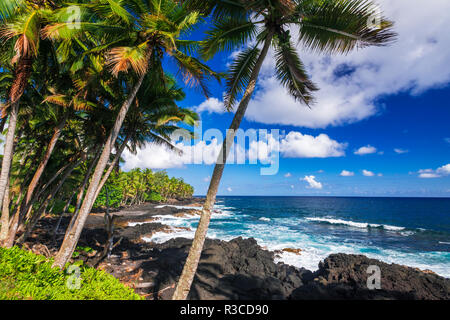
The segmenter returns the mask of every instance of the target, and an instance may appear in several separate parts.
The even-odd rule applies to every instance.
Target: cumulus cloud
[[[330,139],[328,135],[324,134],[321,134],[316,137],[298,132],[292,131],[281,141],[280,150],[283,156],[287,158],[317,158],[340,157],[345,155],[344,151],[347,146],[347,143],[338,143],[337,141]]]
[[[441,167],[436,170],[437,173],[443,175],[450,175],[450,164],[446,164],[448,165],[445,165]]]
[[[377,149],[375,147],[368,145],[366,146],[360,147],[359,149],[354,152],[354,154],[359,155],[363,155],[372,154],[377,152]]]
[[[409,152],[409,150],[397,148],[395,148],[394,151],[395,152],[398,154],[404,154]]]
[[[316,181],[316,177],[312,175],[308,176],[306,176],[299,180],[305,181],[309,184],[308,188],[315,189],[322,189],[322,183]]]
[[[315,137],[298,132],[292,131],[285,137],[277,140],[272,134],[268,134],[265,138],[250,141],[248,148],[245,150],[246,146],[234,144],[228,158],[228,163],[240,163],[244,164],[247,158],[248,163],[255,164],[259,161],[262,165],[272,163],[276,159],[275,155],[281,154],[282,157],[291,158],[319,158],[338,157],[345,156],[346,143],[340,143],[332,139],[327,134],[321,134]],[[186,145],[181,142],[174,145],[183,152],[181,155],[162,146],[153,144],[147,144],[135,154],[128,151],[124,152],[123,157],[125,161],[123,168],[126,171],[135,168],[146,168],[157,169],[180,168],[187,164],[203,164],[210,165],[215,164],[223,144],[216,137],[209,142],[200,141],[193,145]]]
[[[364,176],[371,177],[375,176],[375,173],[371,172],[373,171],[366,170],[364,170],[362,171]]]
[[[135,155],[127,150],[122,154],[125,161],[123,168],[126,171],[136,168],[144,168],[159,169],[178,168],[182,167],[186,164],[199,163],[210,165],[215,163],[219,154],[222,145],[218,141],[217,139],[214,139],[209,143],[201,141],[196,144],[191,146],[178,143],[175,146],[182,151],[182,155],[163,146],[150,143],[146,144],[144,148],[138,150]]]
[[[340,174],[340,176],[347,177],[354,176],[354,172],[349,171],[345,170],[343,170]]]
[[[311,109],[303,107],[290,98],[286,91],[278,82],[274,74],[275,59],[272,51],[264,64],[257,90],[248,108],[247,119],[262,123],[301,126],[311,128],[322,128],[356,122],[376,114],[382,108],[376,102],[380,96],[406,92],[412,94],[418,94],[428,89],[446,85],[450,82],[450,68],[442,68],[450,59],[450,15],[442,13],[450,11],[450,0],[433,0],[424,5],[422,0],[378,0],[385,15],[395,22],[395,30],[398,34],[398,39],[394,44],[384,47],[370,47],[341,56],[333,56],[321,55],[300,49],[300,54],[313,80],[321,90],[316,93],[316,103]],[[297,31],[291,27],[291,33],[295,39]]]
[[[225,113],[226,111],[224,107],[224,103],[218,99],[216,98],[209,98],[198,106],[194,107],[193,109],[197,112],[202,113],[200,112],[217,113]]]
[[[418,171],[419,177],[420,178],[428,179],[433,178],[439,178],[441,177],[450,175],[450,164],[446,164],[448,165],[445,165],[436,169],[437,170],[429,169],[422,169]]]

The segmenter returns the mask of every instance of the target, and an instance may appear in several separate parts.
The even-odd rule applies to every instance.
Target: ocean
[[[450,278],[450,198],[367,198],[345,197],[255,197],[217,197],[215,209],[208,233],[209,238],[228,240],[241,236],[245,238],[253,237],[262,246],[274,251],[286,248],[297,248],[302,249],[301,255],[285,252],[277,257],[278,261],[312,270],[318,270],[318,263],[332,253],[362,254],[389,263],[395,263],[430,270],[440,275]],[[198,217],[183,218],[171,216],[158,216],[159,222],[174,227],[175,233],[156,233],[147,241],[164,242],[173,237],[193,238],[195,229],[198,223]],[[175,227],[189,227],[192,231],[180,230]]]

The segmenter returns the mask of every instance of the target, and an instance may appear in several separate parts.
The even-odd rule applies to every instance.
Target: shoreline
[[[344,299],[350,292],[356,292],[356,298],[363,299],[450,299],[450,279],[442,277],[429,271],[396,264],[390,264],[361,255],[354,255],[338,253],[330,255],[319,264],[318,269],[313,271],[289,265],[277,259],[277,255],[284,253],[295,255],[302,254],[302,248],[285,248],[277,253],[260,246],[254,238],[236,238],[229,241],[207,238],[198,273],[194,282],[195,294],[190,295],[190,299]],[[115,212],[115,242],[121,240],[110,256],[101,262],[98,268],[108,272],[149,299],[170,299],[177,279],[182,269],[192,239],[173,237],[173,228],[154,220],[159,216],[182,216],[199,214],[197,209],[202,203],[202,198],[194,198],[190,200],[160,204],[149,203],[139,206],[123,208]],[[99,252],[106,241],[106,233],[103,226],[103,213],[98,212],[90,214],[78,246],[93,248],[94,252]],[[367,268],[372,262],[382,267],[382,280],[385,290],[367,291]],[[32,242],[45,243],[51,253],[53,249],[48,237],[36,239],[43,229],[48,229],[54,223],[47,217],[40,222],[40,228],[26,246],[35,251],[39,251]],[[171,239],[162,243],[154,243],[144,241],[159,232],[167,234]],[[96,254],[80,252],[78,259],[84,260],[89,265]],[[62,232],[68,222],[68,217],[63,219],[61,233],[57,235],[57,243],[62,240]],[[223,287],[228,289],[227,294],[222,292]]]
[[[356,254],[361,254],[373,259],[377,259],[386,263],[393,263],[410,267],[420,269],[426,272],[434,272],[441,276],[449,278],[448,273],[445,271],[444,266],[439,266],[435,270],[432,264],[411,261],[412,253],[405,262],[405,257],[387,256],[384,258],[378,254],[371,254],[361,250],[355,250],[349,249],[347,245],[341,246],[331,246],[327,253],[322,252],[318,252],[315,246],[309,246],[307,242],[299,242],[287,241],[275,242],[265,239],[256,233],[246,232],[241,233],[237,232],[230,233],[221,231],[221,227],[217,227],[212,233],[208,234],[208,238],[229,241],[236,237],[251,238],[255,238],[260,246],[268,250],[277,252],[276,262],[282,262],[299,268],[303,267],[313,271],[317,271],[319,262],[324,260],[328,255],[337,253]],[[192,225],[196,223],[196,209],[201,209],[202,198],[194,198],[193,200],[176,203],[170,203],[152,206],[154,207],[147,211],[149,217],[154,217],[152,221],[146,221],[159,223],[167,226],[166,230],[157,231],[143,240],[154,242],[160,244],[176,237],[192,239],[194,235],[195,229]],[[360,229],[365,229],[384,230],[384,232],[392,232],[404,236],[408,236],[413,232],[406,228],[382,224],[367,223],[318,218],[305,218],[309,221],[325,221],[330,224],[338,224]],[[221,223],[229,218],[234,219],[235,217],[234,208],[224,207],[222,202],[216,202],[215,212],[213,212],[212,221],[216,219]],[[273,224],[269,218],[262,217],[257,220]],[[302,249],[302,254],[296,254],[288,251],[293,249],[295,250]],[[133,226],[143,221],[136,223],[130,223],[129,226]],[[173,210],[171,215],[167,210]]]

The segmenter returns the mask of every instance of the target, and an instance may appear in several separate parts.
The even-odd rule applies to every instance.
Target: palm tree
[[[248,48],[241,52],[230,67],[224,106],[230,111],[237,100],[238,95],[243,94],[224,142],[217,162],[215,166],[198,227],[185,265],[172,299],[186,299],[196,272],[209,224],[213,207],[227,157],[236,132],[243,118],[255,88],[259,73],[271,46],[273,47],[276,61],[276,74],[279,81],[298,102],[311,106],[313,93],[317,89],[307,74],[291,38],[290,30],[297,27],[299,31],[298,39],[304,48],[327,53],[346,53],[356,48],[385,45],[394,38],[395,34],[391,31],[392,23],[381,17],[379,28],[370,28],[368,22],[373,16],[373,3],[364,0],[213,0],[206,1],[192,0],[187,3],[192,8],[203,8],[202,12],[206,14],[212,13],[216,19],[213,28],[209,32],[203,48],[203,56],[210,59],[218,50],[238,48],[243,45],[249,44]]]
[[[113,127],[106,142],[93,174],[82,205],[72,228],[68,230],[60,249],[55,258],[54,266],[62,268],[72,255],[88,215],[95,200],[95,195],[112,150],[128,111],[140,89],[149,70],[156,74],[163,74],[162,60],[164,53],[178,65],[186,81],[192,84],[197,84],[207,94],[206,81],[213,76],[216,76],[214,72],[194,58],[189,55],[190,50],[196,45],[196,41],[179,40],[183,33],[190,31],[199,19],[199,14],[171,0],[150,1],[132,0],[125,7],[123,3],[109,2],[110,7],[102,1],[90,3],[84,6],[97,11],[99,15],[98,23],[102,31],[105,23],[114,23],[115,29],[114,37],[102,36],[102,39],[114,38],[114,42],[102,43],[94,49],[98,52],[107,51],[107,63],[111,68],[113,75],[118,76],[132,68],[134,73],[129,77],[133,80],[128,82],[128,95],[121,107]],[[67,23],[59,23],[47,27],[46,36],[52,38],[64,37],[68,32]],[[80,23],[80,29],[74,33],[82,33],[85,26],[92,25]],[[161,81],[152,85],[160,85],[165,83]]]
[[[39,3],[23,0],[2,0],[0,7],[0,38],[2,38],[2,47],[7,48],[11,48],[10,43],[14,43],[13,49],[15,54],[12,58],[9,65],[14,75],[11,87],[10,86],[8,106],[10,110],[9,115],[9,119],[8,132],[5,139],[4,154],[0,176],[0,203],[5,195],[9,177],[11,162],[13,154],[13,145],[20,100],[25,91],[32,72],[33,63],[39,52],[40,48],[40,31],[51,13],[51,9],[56,6],[53,1],[44,1]],[[5,62],[2,60],[2,68],[5,68]]]

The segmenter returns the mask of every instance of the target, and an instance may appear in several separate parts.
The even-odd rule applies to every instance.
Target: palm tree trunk
[[[98,187],[95,195],[95,199],[97,198],[102,189],[109,177],[112,172],[119,161],[122,154],[130,138],[130,135],[127,135],[125,139],[116,154],[115,157],[103,177]]]
[[[220,182],[228,155],[231,147],[233,143],[236,131],[239,127],[244,116],[253,93],[255,89],[256,83],[258,77],[263,63],[267,55],[273,36],[273,32],[269,31],[264,46],[252,72],[249,83],[237,110],[233,120],[227,132],[223,145],[213,172],[202,213],[194,238],[191,248],[176,288],[172,298],[174,300],[186,300],[190,290],[194,277],[196,273],[206,237],[211,217],[211,211],[214,205]]]
[[[25,229],[24,233],[22,235],[17,241],[18,244],[22,244],[26,240],[33,230],[35,226],[45,211],[47,207],[49,202],[60,190],[67,179],[73,171],[81,162],[80,160],[72,164],[72,165],[66,172],[57,185],[55,185],[41,205],[31,218]]]
[[[94,172],[86,194],[86,195],[75,222],[72,228],[67,230],[64,240],[55,258],[53,266],[62,269],[68,261],[72,255],[92,206],[95,200],[95,195],[105,168],[109,159],[113,147],[117,138],[122,125],[127,113],[139,90],[145,77],[145,73],[140,77],[129,96],[122,106],[120,110],[114,125],[106,142]]]
[[[55,129],[54,133],[49,143],[45,154],[35,173],[31,182],[30,183],[25,196],[20,207],[20,211],[16,212],[16,214],[10,226],[8,237],[6,241],[6,246],[12,246],[17,232],[20,225],[25,215],[31,211],[32,207],[33,201],[30,200],[35,200],[33,196],[39,181],[49,160],[57,141],[60,136],[67,119],[67,114],[63,119],[58,125]]]
[[[13,155],[14,138],[17,121],[18,112],[19,106],[19,102],[17,101],[11,105],[10,117],[9,118],[8,130],[5,141],[0,178],[0,202],[1,204],[6,193],[6,188],[8,183],[11,163]]]
[[[77,200],[75,210],[75,215],[77,215],[81,205],[81,202],[83,198],[85,189],[91,175],[91,173],[100,155],[101,147],[100,149],[100,146],[95,148],[95,155],[87,170],[86,174],[77,196]]]
[[[70,206],[70,204],[77,191],[75,190],[70,197],[66,203],[66,204],[63,209],[56,225],[53,232],[53,243],[56,243],[56,239],[58,232],[58,230],[62,221],[64,215],[68,210]]]
[[[11,108],[7,134],[4,147],[4,153],[2,161],[2,166],[0,176],[0,203],[2,203],[6,192],[7,181],[9,178],[11,163],[13,155],[13,149],[15,132],[17,121],[20,99],[24,92],[30,76],[32,67],[33,60],[29,58],[23,57],[19,60],[15,73],[14,81],[11,86],[10,95]]]
[[[33,201],[31,201],[39,181],[44,171],[56,144],[61,134],[67,120],[68,115],[65,115],[64,117],[55,129],[52,137],[49,143],[45,154],[34,175],[28,187],[26,195],[24,199],[24,202],[21,207],[21,213],[19,219],[19,223],[24,215],[29,209]]]
[[[0,236],[0,245],[2,244],[4,240],[6,240],[8,234],[9,226],[9,178],[8,181],[5,195],[4,197],[2,207],[1,225]]]

